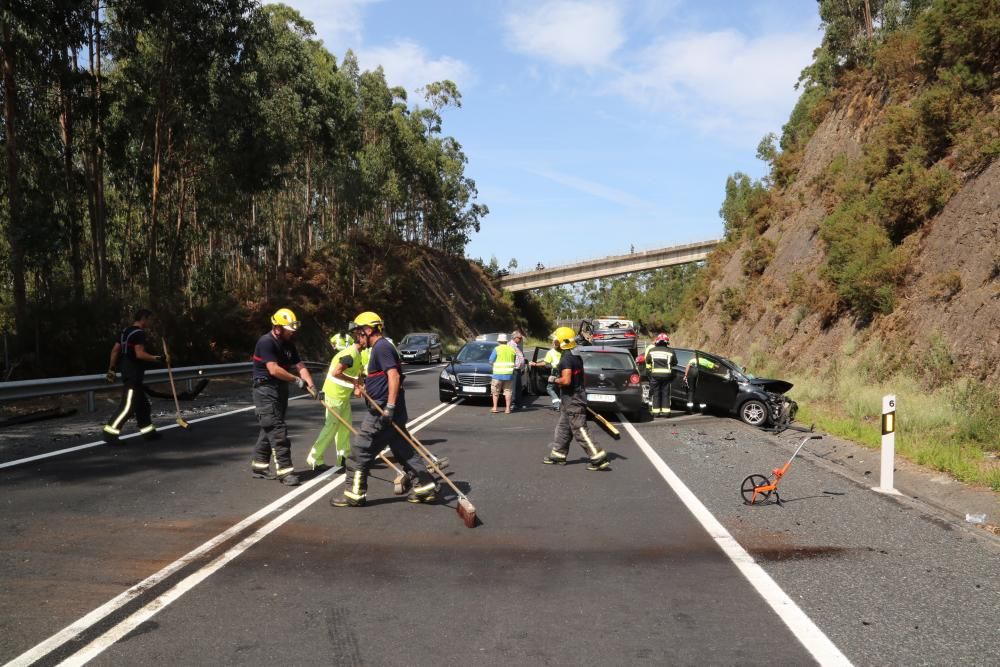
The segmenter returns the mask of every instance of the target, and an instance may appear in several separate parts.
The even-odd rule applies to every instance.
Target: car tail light
[[[603,339],[607,336],[604,334],[593,334],[592,337],[592,339]]]
[[[640,380],[640,376],[637,374],[632,374],[629,379],[630,384],[634,385],[639,384]]]
[[[632,331],[627,331],[623,333],[626,338],[634,338],[636,337],[636,333]]]

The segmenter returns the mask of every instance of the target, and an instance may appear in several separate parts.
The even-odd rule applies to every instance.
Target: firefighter
[[[666,333],[661,333],[656,336],[653,343],[647,347],[644,353],[644,364],[650,375],[650,390],[652,406],[651,413],[656,417],[668,417],[671,412],[671,388],[673,377],[673,353],[669,346],[671,341]]]
[[[348,334],[338,334],[330,337],[330,342],[335,351],[322,389],[327,406],[342,417],[349,424],[351,420],[352,412],[350,403],[352,395],[359,396],[358,380],[361,370],[361,358],[359,346]],[[306,462],[313,470],[321,472],[329,467],[325,464],[324,453],[331,443],[336,443],[337,466],[342,465],[350,450],[350,431],[335,417],[327,412],[324,428],[320,432],[307,457]]]
[[[611,467],[606,453],[593,442],[588,431],[586,417],[586,395],[584,387],[584,376],[583,359],[570,351],[576,346],[576,335],[570,327],[559,327],[552,335],[557,340],[562,353],[556,369],[558,374],[555,383],[561,390],[561,408],[549,454],[543,459],[543,463],[565,465],[570,443],[574,438],[584,449],[589,459],[588,470],[595,471],[607,470]]]
[[[122,426],[134,414],[143,439],[150,440],[158,439],[159,435],[151,421],[150,404],[143,388],[144,371],[152,363],[160,363],[164,357],[146,352],[146,329],[153,314],[149,309],[141,308],[135,314],[133,324],[122,331],[118,341],[113,345],[110,355],[109,369],[105,377],[110,384],[114,382],[115,369],[120,358],[123,387],[122,395],[118,409],[110,421],[104,425],[102,436],[107,444],[120,444],[119,438]]]
[[[253,397],[255,412],[260,428],[251,465],[252,473],[255,478],[278,479],[283,485],[294,486],[299,485],[299,478],[295,475],[291,455],[291,445],[285,420],[288,400],[288,383],[294,383],[314,397],[318,396],[310,373],[301,361],[292,340],[300,324],[291,309],[283,308],[275,312],[271,318],[272,329],[257,341],[253,356]],[[272,455],[275,461],[275,472],[273,478],[269,473]]]
[[[383,320],[374,312],[366,311],[359,314],[349,326],[349,332],[362,348],[368,348],[370,353],[364,381],[367,394],[382,408],[381,412],[373,406],[369,406],[369,412],[358,431],[358,436],[345,462],[345,487],[342,494],[330,500],[334,507],[357,507],[365,505],[369,470],[377,453],[387,445],[404,471],[404,488],[411,488],[407,500],[412,503],[428,503],[436,500],[436,485],[423,460],[395,428],[394,424],[404,431],[407,417],[400,356],[393,344],[383,336]]]

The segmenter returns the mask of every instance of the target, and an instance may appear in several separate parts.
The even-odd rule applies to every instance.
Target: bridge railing
[[[86,375],[16,381],[0,382],[0,402],[6,402],[34,398],[61,395],[86,393],[89,411],[95,411],[95,393],[99,391],[117,390],[121,387],[117,382],[113,384],[107,383],[104,374]],[[186,382],[189,391],[194,380],[205,378],[233,376],[251,373],[252,362],[233,363],[180,367],[172,369],[175,382]],[[145,384],[161,384],[169,381],[166,368],[147,370],[144,376]],[[326,364],[319,362],[303,362],[311,370],[325,370]]]

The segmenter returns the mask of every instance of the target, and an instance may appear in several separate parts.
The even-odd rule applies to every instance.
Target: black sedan
[[[734,362],[726,358],[698,350],[678,348],[672,348],[674,355],[674,371],[671,387],[672,405],[676,408],[685,408],[688,400],[688,388],[683,385],[684,369],[690,364],[689,381],[693,387],[692,402],[697,409],[703,406],[705,410],[736,416],[746,423],[755,426],[785,424],[793,420],[798,408],[797,403],[785,395],[794,385],[786,381],[756,377]]]
[[[442,346],[438,333],[407,333],[397,347],[403,361],[413,363],[417,362],[432,363],[442,361]]]
[[[500,344],[496,341],[477,340],[467,342],[453,359],[444,368],[439,377],[439,399],[446,403],[456,396],[470,398],[488,398],[490,394],[492,366],[489,360],[492,351]]]
[[[577,346],[571,352],[584,360],[584,382],[588,407],[595,411],[612,413],[623,412],[631,421],[645,421],[648,417],[648,383],[643,381],[636,363],[629,350],[621,347],[595,346]],[[544,396],[549,371],[545,368],[531,368],[530,386],[533,393]],[[532,360],[540,361],[548,350],[536,347]]]

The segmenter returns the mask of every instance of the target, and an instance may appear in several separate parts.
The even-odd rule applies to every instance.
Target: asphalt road
[[[752,472],[765,473],[788,459],[795,437],[774,438],[729,419],[694,415],[624,427],[617,443],[592,424],[591,431],[614,457],[612,471],[587,472],[581,448],[570,449],[579,460],[564,467],[541,465],[556,418],[544,399],[513,415],[491,415],[486,404],[439,405],[436,370],[416,367],[405,383],[413,432],[438,455],[451,458],[450,476],[474,502],[483,525],[465,529],[446,486],[437,505],[411,505],[392,494],[391,472],[376,468],[366,508],[332,508],[329,503],[343,476],[303,474],[306,484],[295,489],[249,477],[249,457],[257,429],[252,412],[241,412],[165,432],[162,441],[85,449],[0,470],[0,664],[25,655],[25,664],[190,664],[401,665],[814,664],[938,664],[997,665],[1000,553],[995,544],[954,526],[916,505],[882,495],[801,458],[782,482],[783,505],[746,506],[739,500],[739,481]],[[289,407],[294,459],[300,466],[324,416],[315,404],[297,399]]]

